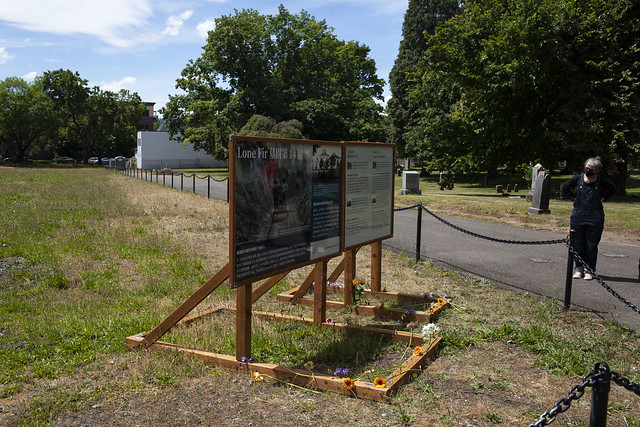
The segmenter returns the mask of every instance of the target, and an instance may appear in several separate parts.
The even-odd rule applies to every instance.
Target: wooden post
[[[327,259],[324,258],[315,264],[314,273],[314,324],[320,324],[326,321],[326,297]]]
[[[241,286],[236,289],[236,359],[239,360],[243,357],[250,358],[251,354],[251,332],[252,284],[251,283]]]
[[[352,282],[356,275],[356,258],[357,250],[351,249],[344,253],[345,266],[344,273],[344,304],[351,306],[353,302],[354,290],[353,284]]]
[[[382,250],[382,241],[377,241],[371,244],[371,281],[370,286],[372,292],[381,292],[381,278],[382,256],[381,252]]]

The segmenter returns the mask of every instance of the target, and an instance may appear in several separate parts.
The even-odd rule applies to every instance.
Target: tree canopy
[[[440,169],[492,171],[499,167],[538,161],[550,169],[563,159],[573,168],[593,155],[603,156],[611,175],[623,177],[616,183],[623,191],[627,160],[639,155],[638,53],[640,34],[638,2],[619,0],[467,0],[460,13],[426,36],[425,52],[412,78],[417,82],[409,88],[409,109],[415,113],[406,133],[408,149]]]
[[[354,41],[339,41],[324,21],[318,21],[304,11],[294,16],[281,5],[277,15],[262,15],[254,10],[235,11],[235,15],[218,18],[200,57],[190,61],[183,71],[176,85],[184,93],[171,96],[167,106],[162,110],[170,135],[178,140],[193,142],[195,149],[203,149],[221,158],[226,158],[226,145],[230,134],[239,131],[254,114],[270,117],[277,122],[296,120],[303,124],[306,137],[313,139],[346,140],[383,140],[385,129],[382,107],[375,100],[382,100],[383,81],[377,77],[375,63],[369,56],[369,48]]]
[[[38,142],[42,141],[48,136],[52,134],[56,124],[56,116],[53,104],[49,98],[41,91],[38,82],[30,83],[19,77],[9,77],[0,82],[0,156],[8,155],[15,155],[17,162],[23,162],[28,151],[35,147]]]
[[[136,145],[136,127],[144,111],[145,107],[137,93],[132,94],[124,89],[116,93],[102,90],[98,87],[89,88],[87,80],[81,78],[78,72],[60,69],[45,72],[41,80],[44,93],[49,96],[55,106],[59,116],[58,136],[52,142],[57,152],[75,153],[80,152],[84,161],[95,155],[132,155]]]

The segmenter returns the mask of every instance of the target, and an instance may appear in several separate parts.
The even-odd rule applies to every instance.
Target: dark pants
[[[579,224],[572,224],[571,227],[575,232],[575,237],[574,248],[576,252],[584,262],[592,271],[596,271],[596,266],[598,251],[598,247],[603,231],[604,225],[604,221],[599,221],[595,222],[590,222]],[[584,271],[584,266],[576,258],[576,269],[579,271]]]

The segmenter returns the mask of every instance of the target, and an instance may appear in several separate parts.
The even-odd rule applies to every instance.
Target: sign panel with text
[[[241,136],[232,136],[230,143],[230,237],[231,285],[237,286],[266,277],[288,269],[309,264],[320,258],[340,254],[342,247],[340,228],[342,188],[342,144],[337,142],[298,140]]]
[[[377,143],[358,143],[345,143],[345,197],[344,220],[344,243],[345,249],[351,248],[385,238],[391,237],[393,233],[393,201],[394,177],[393,173],[394,165],[394,145]]]

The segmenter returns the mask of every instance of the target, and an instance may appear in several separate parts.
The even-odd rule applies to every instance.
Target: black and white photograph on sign
[[[235,148],[235,278],[237,282],[294,265],[306,263],[313,258],[339,252],[340,180],[339,168],[337,176],[334,169],[340,165],[340,156],[335,157],[335,147],[307,143],[273,142],[236,140]]]
[[[313,163],[312,214],[312,229],[310,247],[310,257],[314,259],[340,251],[340,191],[342,160],[342,148],[338,145],[313,145]]]
[[[393,208],[392,204],[393,186],[393,146],[386,147],[379,144],[349,144],[346,148],[346,168],[345,247],[350,247],[390,235],[392,230]]]

